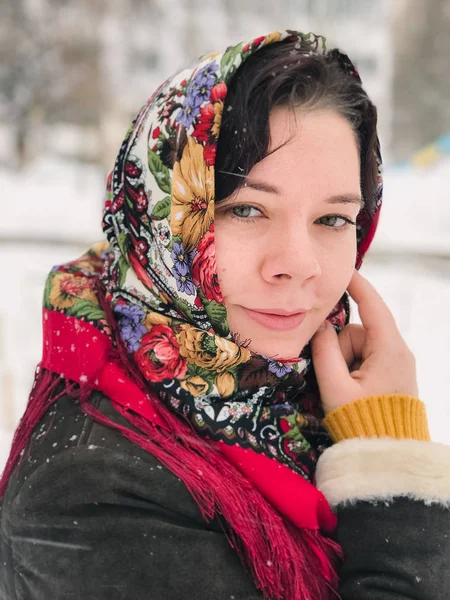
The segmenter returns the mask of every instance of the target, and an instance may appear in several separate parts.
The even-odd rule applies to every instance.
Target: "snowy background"
[[[8,39],[4,17],[21,20],[18,41],[0,73],[0,269],[3,277],[0,298],[0,471],[6,457],[12,433],[23,411],[41,350],[41,301],[45,277],[52,266],[73,258],[102,237],[100,223],[106,174],[132,117],[161,79],[193,57],[249,37],[283,27],[325,32],[354,57],[370,94],[374,97],[380,111],[380,134],[386,160],[384,205],[377,237],[361,271],[373,282],[391,309],[406,341],[416,355],[420,395],[427,405],[432,439],[450,444],[449,372],[450,238],[450,111],[438,93],[440,86],[450,81],[449,54],[442,47],[450,21],[449,1],[435,0],[434,9],[440,5],[441,38],[435,22],[416,23],[410,4],[420,7],[421,0],[400,0],[394,4],[381,0],[283,1],[284,12],[265,2],[237,3],[217,0],[200,4],[194,1],[138,2],[134,0],[111,1],[105,17],[101,1],[58,10],[52,14],[66,34],[58,40],[49,37],[45,17],[48,0],[16,1],[10,13],[0,14],[0,48]],[[404,55],[405,17],[418,38],[429,35],[426,26],[434,30],[436,60],[429,63],[428,78],[438,77],[431,90],[419,85],[417,93],[403,95],[405,69],[414,85],[414,64],[406,62],[413,53],[410,45]],[[90,52],[76,54],[77,43],[85,50],[87,42],[74,34],[88,36]],[[71,54],[59,45],[71,39]],[[171,31],[170,44],[160,31]],[[24,28],[33,19],[33,29]],[[80,92],[89,89],[93,97]]]

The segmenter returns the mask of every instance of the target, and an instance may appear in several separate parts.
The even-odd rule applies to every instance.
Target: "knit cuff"
[[[351,402],[332,411],[324,418],[324,424],[333,441],[337,442],[347,439],[359,437],[388,437],[398,439],[407,438],[422,441],[429,441],[430,437],[425,405],[422,401],[415,397],[398,394],[371,396]]]

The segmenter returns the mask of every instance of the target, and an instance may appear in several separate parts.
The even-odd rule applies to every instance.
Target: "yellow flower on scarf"
[[[220,100],[214,104],[214,115],[213,124],[211,132],[213,136],[217,139],[218,138],[221,124],[223,111],[223,102],[224,101]]]
[[[192,376],[194,377],[189,377],[181,382],[181,387],[187,391],[192,394],[192,396],[196,397],[204,393],[208,390],[208,384],[202,377],[198,376]]]
[[[209,228],[213,221],[214,205],[214,176],[213,169],[205,164],[202,145],[189,138],[180,161],[175,163],[173,172],[172,193],[172,204],[170,218],[170,225],[173,235],[181,234],[185,250],[189,252],[196,247],[199,241]]]
[[[279,41],[281,37],[281,32],[277,31],[276,31],[264,37],[266,38],[264,40],[264,45],[270,44]]]
[[[296,416],[296,424],[299,429],[303,428],[308,427],[309,423],[308,421],[303,414],[299,413],[297,413]]]
[[[107,240],[103,240],[93,244],[90,250],[90,252],[98,257],[101,257],[102,253],[109,249],[109,243]]]
[[[171,326],[171,319],[164,315],[154,312],[149,312],[145,318],[144,323],[147,330],[150,331],[154,325],[166,325]]]
[[[185,325],[177,336],[181,356],[186,359],[189,363],[217,373],[221,373],[249,360],[251,355],[249,350],[241,347],[231,341],[209,333],[189,325]]]
[[[93,304],[98,305],[98,301],[94,292],[91,288],[91,282],[87,277],[79,276],[69,273],[57,273],[54,277],[51,284],[51,290],[49,296],[50,303],[56,308],[61,309],[69,308],[74,305],[76,301],[83,299],[91,301]]]
[[[232,395],[234,391],[235,385],[235,381],[233,376],[228,372],[224,372],[217,376],[215,381],[217,389],[219,393],[222,397],[227,397]]]
[[[209,61],[214,59],[220,55],[220,53],[218,52],[211,52],[201,57],[203,61]]]

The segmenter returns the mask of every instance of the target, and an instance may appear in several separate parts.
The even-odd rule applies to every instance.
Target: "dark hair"
[[[329,108],[337,110],[352,126],[359,144],[361,190],[365,202],[364,211],[374,213],[377,195],[377,135],[376,131],[377,113],[347,57],[335,49],[322,54],[317,51],[320,38],[314,36],[308,39],[292,40],[268,45],[250,56],[237,71],[229,85],[224,107],[215,165],[216,202],[224,199],[240,188],[244,181],[243,175],[247,175],[253,166],[267,156],[270,139],[269,124],[269,114],[275,106],[287,106],[293,109],[311,110]]]

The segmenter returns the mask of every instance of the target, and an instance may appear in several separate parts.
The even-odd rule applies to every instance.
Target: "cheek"
[[[241,249],[238,245],[227,240],[226,236],[216,234],[215,244],[216,260],[216,266],[219,283],[223,296],[227,297],[236,286],[242,276],[241,267],[242,269],[242,261],[238,258],[242,256]]]
[[[216,260],[217,266],[217,272],[220,288],[225,299],[240,292],[244,287],[248,289],[251,279],[251,271],[250,260],[242,260],[243,254],[237,249],[229,249],[225,252],[220,254],[220,258]]]
[[[347,288],[352,276],[355,266],[357,246],[356,245],[356,239],[350,239],[341,244],[337,244],[333,251],[328,253],[323,259],[322,264],[321,284],[320,286],[323,303],[331,310],[340,298]]]
[[[215,243],[216,267],[220,288],[225,300],[230,297],[254,287],[257,268],[257,258],[261,253],[251,234],[244,231],[245,227],[238,228],[234,223],[230,223],[220,219],[215,226]]]

